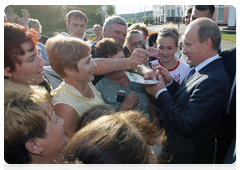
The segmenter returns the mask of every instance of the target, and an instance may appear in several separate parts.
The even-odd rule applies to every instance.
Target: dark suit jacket
[[[230,87],[229,78],[224,68],[221,57],[210,63],[196,73],[185,82],[184,80],[179,86],[175,81],[168,87],[168,91],[163,92],[157,97],[156,106],[163,112],[165,117],[163,125],[168,136],[168,142],[173,144],[174,150],[173,160],[172,163],[190,164],[201,163],[207,164],[208,163],[213,163],[215,151],[215,142],[223,114],[225,111],[228,100]]]
[[[224,114],[222,121],[218,138],[218,143],[216,159],[216,163],[217,163],[221,164],[223,161],[232,141],[236,135],[236,87],[235,85],[234,89],[229,107],[229,112]],[[235,48],[221,52],[221,56],[223,60],[223,64],[228,75],[229,75],[231,88],[233,88],[232,87],[236,72],[236,46]]]

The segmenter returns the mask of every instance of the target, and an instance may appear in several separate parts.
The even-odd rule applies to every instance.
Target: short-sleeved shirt
[[[111,80],[106,76],[105,76],[96,84],[96,88],[101,94],[101,96],[105,103],[110,105],[115,108],[116,111],[120,106],[122,104],[121,102],[117,102],[117,94],[118,92],[121,88],[120,84],[116,83]],[[129,82],[128,88],[126,88],[122,86],[122,90],[123,90],[126,92],[126,96],[133,92],[138,96],[139,100],[139,104],[132,109],[137,110],[149,116],[149,120],[151,120],[150,100],[148,94],[145,89],[145,87],[141,84],[136,83],[132,82]]]
[[[52,91],[51,94],[53,96],[53,104],[54,106],[61,103],[69,105],[74,108],[79,115],[80,116],[88,110],[95,105],[99,105],[104,104],[104,102],[101,97],[101,94],[99,93],[91,82],[87,83],[93,92],[94,94],[94,99],[86,98],[76,89],[75,88],[64,81],[59,85],[59,87]]]

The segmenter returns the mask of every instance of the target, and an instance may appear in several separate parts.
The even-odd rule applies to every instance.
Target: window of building
[[[224,5],[219,5],[218,8],[217,18],[217,22],[223,22],[224,10]]]
[[[171,17],[174,17],[175,15],[175,10],[171,10]]]

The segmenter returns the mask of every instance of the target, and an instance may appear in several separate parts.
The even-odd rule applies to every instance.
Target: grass
[[[231,42],[236,43],[236,34],[231,34],[221,33],[222,39],[223,40]]]
[[[96,37],[95,34],[92,34],[86,33],[89,39],[91,40],[95,38]]]

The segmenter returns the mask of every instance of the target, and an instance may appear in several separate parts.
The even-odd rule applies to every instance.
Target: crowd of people
[[[66,16],[66,26],[69,32],[62,32],[50,37],[41,34],[41,23],[36,19],[32,19],[26,10],[22,10],[23,19],[13,13],[9,5],[6,9],[7,13],[4,25],[4,160],[10,164],[154,164],[158,163],[175,164],[210,164],[235,163],[236,157],[236,49],[221,51],[221,35],[218,25],[211,19],[215,9],[214,5],[195,5],[186,11],[184,22],[187,27],[182,37],[173,23],[166,23],[159,32],[149,32],[146,26],[142,22],[128,25],[122,17],[115,15],[106,17],[102,27],[98,24],[94,24],[94,32],[97,37],[90,41],[86,33],[88,18],[84,13],[78,10],[69,11]],[[125,73],[130,72],[141,75],[145,80],[158,80],[157,84],[142,84],[131,81]],[[175,55],[177,50],[181,51],[180,56]]]

